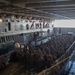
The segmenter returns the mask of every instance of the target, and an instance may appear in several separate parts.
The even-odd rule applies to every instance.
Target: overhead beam
[[[37,6],[33,7],[31,7],[36,9],[47,8],[60,8],[64,7],[62,8],[67,7],[75,7],[75,4],[71,5],[56,5],[44,6],[39,6],[35,7]]]
[[[50,11],[52,10],[46,10],[48,13],[59,12],[57,13],[62,12],[67,12],[67,14],[70,13],[74,12],[75,14],[75,10],[66,10],[68,11],[62,10],[60,10],[56,11],[58,10],[52,11],[54,10]]]
[[[56,15],[60,17],[61,16],[63,18],[67,18],[68,20],[68,17],[63,16],[51,13],[40,11],[42,10],[38,10],[31,8],[27,7],[23,7],[17,4],[12,4],[12,5],[20,7],[25,8],[29,10],[35,11],[38,12],[42,12],[40,13],[45,14],[52,15],[50,16]],[[44,16],[43,15],[43,17],[44,17]]]
[[[71,10],[75,10],[75,8],[54,8],[50,9],[48,8],[44,9],[44,8],[40,10],[44,11],[48,11],[46,10],[51,11],[64,11]],[[20,11],[31,12],[33,10],[30,10],[23,8],[24,9],[20,8],[14,8],[9,6],[8,8],[6,7],[4,8],[0,7],[1,10],[1,8],[4,9],[8,9],[14,11]],[[36,11],[35,10],[35,12],[36,12]]]
[[[29,7],[25,7],[25,4],[24,6],[25,3],[21,3],[25,0],[22,0],[23,1],[20,3],[16,0],[18,2],[14,4],[12,0],[11,1],[9,0],[9,4],[15,6],[28,9],[29,10],[31,10],[35,12],[35,11],[38,12],[39,12],[46,15],[50,15],[54,16],[52,15],[64,18],[67,18],[68,20],[68,17],[63,16],[56,14],[46,12],[39,10],[37,10],[33,8]],[[58,3],[54,2],[49,2],[51,4],[55,4],[54,5]],[[43,7],[44,5],[45,1],[44,3],[43,1]],[[47,4],[47,6],[48,5],[50,4]],[[21,1],[21,0],[18,0],[20,1]],[[47,2],[45,2],[47,3],[49,3]],[[35,15],[34,13],[33,15]],[[15,0],[14,1],[15,3]],[[66,2],[66,1],[65,0],[65,2]],[[19,3],[19,4],[18,5],[18,3]],[[35,3],[34,2],[34,4],[35,4]],[[22,6],[21,7],[21,5],[22,5]],[[24,13],[24,12],[23,11],[23,13]],[[28,15],[29,15],[29,14],[28,13]],[[44,16],[43,15],[43,17],[44,17]]]
[[[54,9],[75,9],[75,6],[65,6],[63,7],[48,7],[36,8],[34,9],[40,10],[44,10],[45,8],[45,10],[49,9],[47,10]]]
[[[27,3],[36,3],[39,2],[37,3],[44,2],[52,2],[56,0],[27,0]]]
[[[36,15],[40,17],[42,16],[43,17],[49,18],[52,17],[49,13],[45,13],[42,11],[41,12],[37,10],[37,11],[35,9],[30,9],[30,8],[26,9],[25,7],[23,8],[21,6],[20,7],[16,5],[5,5],[5,6],[0,6],[0,7],[2,9],[1,11],[5,11],[6,14],[7,12],[12,12],[12,15],[14,11],[15,13],[22,13],[22,14],[26,14],[26,15],[28,14],[28,15],[30,14],[30,15],[32,15],[32,16],[35,15],[36,16]],[[13,9],[13,7],[17,7],[17,10],[16,9]],[[2,8],[2,7],[5,7],[6,6],[6,8]],[[6,12],[6,11],[8,11]],[[19,7],[19,8],[18,7]],[[8,10],[7,10],[8,9]],[[19,12],[18,12],[19,11]],[[3,13],[4,13],[4,12]]]
[[[57,14],[61,15],[60,14],[63,16],[70,17],[71,18],[75,18],[75,14],[74,13],[70,14],[69,12],[69,14],[65,13],[66,14],[62,13],[55,13]]]
[[[13,4],[14,6],[18,6],[24,8],[35,11],[40,12],[43,14],[43,13],[53,16],[53,15],[56,16],[61,17],[67,19],[71,19],[69,17],[63,16],[57,14],[49,13],[45,11],[37,10],[33,8],[29,7],[23,7],[17,4]]]
[[[61,15],[60,18],[61,16],[65,16],[66,17],[66,19],[73,19],[70,16],[75,17],[75,14],[74,13],[69,13],[67,14],[66,12],[53,12],[53,14],[58,14],[58,15]],[[68,16],[69,18],[67,18]],[[62,14],[64,14],[62,15]],[[50,12],[51,13],[51,12]]]
[[[18,0],[19,2],[23,2],[21,1],[28,3],[38,3],[49,2],[59,2],[59,0],[22,0]],[[15,0],[12,2],[17,2],[17,0]],[[70,1],[68,0],[64,0],[65,1]],[[60,0],[60,1],[64,1],[62,0]]]
[[[70,9],[72,8],[65,8],[63,9],[40,9],[43,11],[48,11],[46,12],[51,11],[64,11],[75,10],[75,8]]]
[[[50,19],[52,17],[46,16],[42,16],[30,14],[19,13],[15,12],[4,11],[0,11],[0,13],[5,14],[10,14],[23,16],[30,16],[42,18],[46,18]]]
[[[70,5],[68,6],[72,5],[71,6],[75,5],[75,1],[59,1],[57,2],[46,2],[40,3],[42,2],[38,3],[28,3],[27,2],[26,7],[45,7],[48,6],[46,7],[51,6],[65,6]]]
[[[24,7],[17,4],[12,4],[13,6],[17,6],[22,8],[23,9],[27,9],[31,11],[43,13],[42,14],[50,15],[50,13],[46,12],[45,12],[38,10],[31,8]]]
[[[33,15],[32,14],[40,16],[42,16],[47,17],[45,16],[49,17],[53,17],[53,15],[46,14],[41,12],[34,11],[30,11],[29,9],[29,11],[23,10],[19,11],[14,11],[14,12],[27,14]],[[11,11],[13,12],[12,9]]]
[[[51,9],[56,8],[54,9],[61,8],[75,8],[75,5],[71,6],[55,6],[51,7],[53,6],[43,7],[33,7],[38,10],[39,9]]]

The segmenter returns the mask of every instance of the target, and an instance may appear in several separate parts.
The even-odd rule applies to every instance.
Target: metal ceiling
[[[3,13],[6,14],[6,13],[9,14],[22,15],[29,16],[38,17],[45,18],[60,19],[75,19],[75,0],[0,0],[0,13],[3,14]]]

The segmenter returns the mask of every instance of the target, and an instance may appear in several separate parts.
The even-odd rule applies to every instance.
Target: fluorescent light
[[[0,23],[1,22],[4,20],[0,19]]]

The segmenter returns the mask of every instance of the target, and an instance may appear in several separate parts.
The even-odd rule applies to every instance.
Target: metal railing
[[[59,58],[55,61],[56,63],[61,61],[71,55],[71,54],[74,50],[75,46],[75,40],[72,44],[64,54]]]
[[[69,60],[70,60],[71,56],[71,55],[75,49],[75,40],[70,47],[68,49],[60,58],[56,60],[52,67],[48,68],[49,69],[44,70],[37,75],[65,75],[65,71],[64,74],[60,74],[63,73],[63,70],[61,70],[63,67],[64,69],[64,67]],[[68,66],[67,64],[67,71],[70,69],[71,65]]]

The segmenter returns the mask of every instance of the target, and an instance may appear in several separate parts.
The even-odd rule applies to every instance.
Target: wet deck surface
[[[14,63],[12,64],[5,69],[4,71],[0,72],[0,75],[37,75],[32,68],[30,71],[26,70],[26,67],[23,65],[18,63]]]

